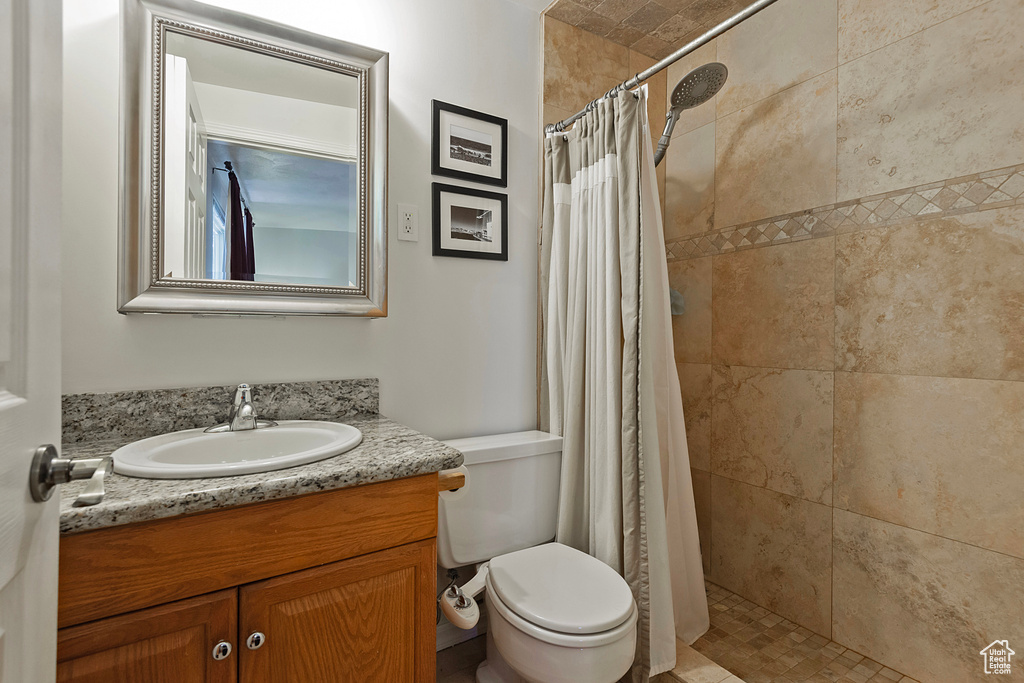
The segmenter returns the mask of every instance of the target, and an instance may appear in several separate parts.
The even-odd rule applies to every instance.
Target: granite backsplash
[[[92,394],[70,394],[62,396],[62,440],[65,445],[100,440],[117,440],[126,442],[175,431],[215,425],[227,420],[236,385],[171,389],[139,390]],[[251,384],[254,405],[260,418],[278,420],[299,419],[337,421],[360,414],[375,414],[379,412],[379,380],[374,378],[300,382]]]

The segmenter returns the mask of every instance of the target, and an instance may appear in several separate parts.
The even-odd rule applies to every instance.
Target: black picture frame
[[[434,182],[432,186],[432,216],[433,256],[440,256],[508,261],[508,195],[475,188],[458,186]],[[450,211],[446,217],[442,209],[446,204],[443,200],[445,194],[472,198],[477,200],[466,204],[477,204],[472,207],[458,207],[475,211],[479,211],[489,204],[487,211],[493,212],[497,210],[500,217],[500,226],[490,229],[500,236],[500,244],[498,249],[480,250],[481,246],[486,247],[485,241],[473,236],[473,230],[459,230],[460,237],[456,237],[451,225],[452,216]],[[485,240],[493,244],[493,240]],[[446,231],[448,238],[444,238]]]
[[[508,120],[502,118],[438,100],[432,100],[432,139],[431,174],[502,187],[507,187],[508,171]],[[452,144],[450,131],[442,131],[442,115],[447,119],[461,122],[465,128],[480,135],[492,137],[491,144],[477,143],[481,147],[473,149],[464,149]],[[492,158],[495,135],[499,140],[498,159]],[[452,158],[450,153],[457,148],[466,155],[463,159]],[[489,162],[486,166],[480,161],[485,154]],[[474,172],[473,166],[478,164],[481,172]],[[471,145],[477,141],[469,141]]]

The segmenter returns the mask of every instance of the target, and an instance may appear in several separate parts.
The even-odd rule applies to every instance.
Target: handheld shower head
[[[655,153],[655,165],[659,164],[664,157],[671,140],[672,131],[680,113],[685,110],[696,107],[710,100],[724,85],[728,75],[728,68],[723,64],[715,62],[703,65],[691,71],[679,81],[673,90],[670,99],[671,107],[666,117],[666,125]]]
[[[673,90],[670,100],[672,109],[680,111],[696,107],[712,98],[723,86],[728,76],[728,70],[725,65],[717,62],[703,65],[693,70],[681,79]]]

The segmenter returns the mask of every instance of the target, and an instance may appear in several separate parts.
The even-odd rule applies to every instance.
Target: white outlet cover
[[[398,204],[397,207],[396,225],[398,240],[415,242],[418,241],[418,210],[415,205],[403,204]]]

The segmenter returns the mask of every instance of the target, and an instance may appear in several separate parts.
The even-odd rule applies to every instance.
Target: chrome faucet
[[[251,389],[248,384],[243,383],[237,387],[233,402],[231,413],[229,420],[229,430],[234,431],[247,430],[256,428],[257,418],[255,407],[252,402]]]
[[[259,420],[253,402],[252,404],[251,387],[244,383],[238,386],[235,393],[228,422],[211,427],[205,430],[207,432],[242,431],[277,426],[276,422],[269,420]]]

